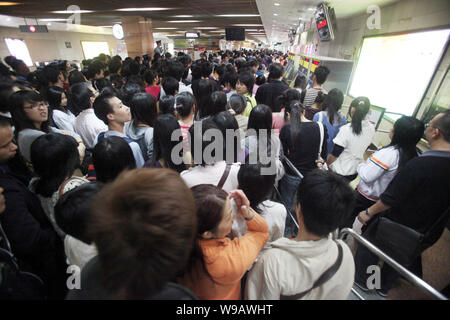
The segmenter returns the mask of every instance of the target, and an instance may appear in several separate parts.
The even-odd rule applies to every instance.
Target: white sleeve
[[[361,179],[362,180],[367,183],[372,183],[382,176],[383,174],[391,169],[393,160],[392,154],[393,150],[385,149],[381,149],[370,156],[365,163],[358,164],[357,171]]]
[[[269,254],[270,256],[270,251],[267,251],[254,264],[248,275],[245,290],[245,300],[280,300],[280,289],[277,281],[273,281],[278,275],[270,270],[269,261],[265,261]]]
[[[348,128],[350,127],[342,127],[339,131],[337,135],[333,140],[333,143],[338,145],[344,148],[344,149],[348,147],[347,145],[348,143],[348,136],[349,132]],[[333,150],[328,150],[329,153],[332,153]]]

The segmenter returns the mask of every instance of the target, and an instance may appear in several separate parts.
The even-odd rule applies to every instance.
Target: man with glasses
[[[358,218],[364,225],[374,221],[373,217],[383,212],[385,217],[393,221],[413,229],[420,233],[425,234],[438,220],[450,205],[449,191],[450,187],[450,110],[435,116],[426,127],[425,136],[430,146],[430,150],[425,152],[420,156],[410,160],[402,170],[396,175],[378,201],[373,205],[359,214]],[[363,247],[359,247],[355,258],[356,266],[356,273],[355,282],[362,290],[367,290],[366,281],[369,275],[366,271],[368,266],[377,264],[379,258]],[[380,295],[386,296],[394,281],[398,278],[398,274],[388,266],[384,266],[381,275],[381,289],[377,290]],[[447,216],[434,228],[423,242],[422,252],[433,244],[439,239],[446,224]],[[420,276],[422,275],[421,257],[419,256],[410,268],[410,270]]]

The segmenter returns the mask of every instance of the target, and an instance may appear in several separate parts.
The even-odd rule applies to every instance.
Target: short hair
[[[133,119],[134,120],[153,127],[155,121],[157,116],[157,109],[156,102],[157,104],[156,98],[152,95],[145,92],[143,93],[135,93],[128,105]]]
[[[82,82],[74,84],[70,87],[69,96],[69,102],[73,110],[78,113],[82,111],[90,108],[91,106],[90,98],[94,96],[93,92],[90,90],[88,82]]]
[[[236,88],[236,84],[238,79],[238,74],[235,72],[226,72],[223,77],[222,82],[222,83],[226,85],[226,84],[230,84],[231,88],[234,89]]]
[[[145,82],[149,85],[152,85],[155,79],[157,79],[158,75],[157,74],[154,70],[147,70],[144,74],[144,78]]]
[[[450,142],[450,110],[445,110],[447,111],[443,112],[443,116],[437,119],[434,123],[434,127],[439,129],[443,137],[446,142]]]
[[[132,82],[127,82],[121,89],[121,95],[124,103],[128,106],[134,95],[138,93],[144,93],[145,89],[140,85],[136,83]]]
[[[45,197],[50,197],[60,186],[65,179],[73,174],[75,170],[80,164],[80,156],[77,148],[78,144],[74,138],[70,136],[57,133],[48,133],[37,138],[31,145],[30,153],[34,171],[39,178],[35,183],[35,192]]]
[[[83,73],[77,70],[71,72],[68,79],[69,83],[70,86],[75,85],[73,84],[85,82],[85,79]]]
[[[57,66],[51,65],[47,65],[49,66],[45,66],[43,70],[43,75],[45,79],[46,83],[44,84],[46,85],[49,83],[55,83],[58,81],[58,77],[61,72],[62,71],[58,69]]]
[[[107,125],[109,121],[108,120],[107,115],[113,113],[114,113],[113,107],[111,106],[110,101],[111,99],[115,97],[115,96],[110,93],[106,92],[105,92],[101,94],[94,100],[93,107],[95,115]]]
[[[213,70],[212,64],[211,63],[207,61],[203,61],[200,66],[201,68],[201,76],[206,78],[210,76]]]
[[[4,112],[5,113],[10,111],[10,107],[9,100],[10,96],[14,93],[13,88],[14,87],[12,83],[8,82],[4,82],[0,83],[0,112]]]
[[[103,69],[105,69],[104,63],[98,60],[93,60],[88,66],[87,74],[89,79],[93,79],[97,74],[100,74]]]
[[[164,78],[162,84],[164,91],[166,94],[167,95],[175,95],[175,94],[179,89],[179,82],[178,80],[174,78],[169,76]]]
[[[180,270],[184,268],[189,257],[196,231],[196,209],[194,200],[191,192],[177,172],[166,169],[137,169],[122,174],[113,182],[105,186],[96,197],[92,210],[93,218],[90,225],[93,239],[98,249],[98,254],[100,265],[101,280],[106,290],[111,294],[123,292],[122,298],[131,299],[142,299],[147,298],[161,290],[167,282],[172,280]]]
[[[248,93],[250,95],[252,95],[253,89],[253,88],[255,81],[254,75],[249,72],[243,72],[238,75],[238,80],[242,83],[247,87]]]
[[[160,115],[165,114],[170,114],[174,115],[175,111],[175,106],[174,108],[175,103],[175,99],[173,95],[165,95],[159,99],[159,113]]]
[[[300,204],[304,222],[306,229],[313,234],[320,237],[325,237],[331,232],[337,229],[353,210],[355,203],[355,193],[343,177],[330,171],[324,171],[316,169],[305,175],[300,184],[298,189],[297,196],[298,203]]]
[[[180,62],[176,61],[171,61],[169,64],[168,69],[167,76],[173,77],[180,82],[184,73],[185,69],[184,65]]]
[[[314,76],[316,76],[316,80],[318,84],[322,84],[326,81],[327,77],[330,72],[330,70],[325,66],[318,66],[314,72]]]
[[[94,167],[96,172],[96,180],[105,183],[113,181],[121,172],[127,169],[131,170],[136,167],[135,159],[132,151],[128,143],[123,138],[116,136],[110,136],[100,140],[95,146],[92,153]]]
[[[109,69],[110,73],[115,74],[117,74],[119,71],[122,65],[122,64],[121,60],[117,59],[112,59],[109,64]]]
[[[278,79],[282,77],[284,69],[282,65],[279,63],[272,63],[269,67],[269,79]]]
[[[75,188],[63,194],[59,199],[54,208],[55,216],[55,220],[60,229],[65,233],[87,244],[92,244],[92,239],[88,231],[88,227],[91,214],[91,208],[94,196],[100,191],[103,186],[99,181],[95,183],[86,183]]]
[[[261,174],[261,170],[265,166],[261,164],[241,164],[238,174],[238,178],[239,188],[244,192],[248,199],[250,203],[251,208],[253,208],[256,212],[261,213],[261,209],[258,207],[260,203],[268,199],[273,188],[275,183],[276,174],[268,175],[270,174]]]

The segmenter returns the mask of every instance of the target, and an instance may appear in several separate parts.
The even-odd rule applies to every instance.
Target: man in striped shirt
[[[326,90],[322,88],[323,83],[326,81],[327,77],[330,72],[328,68],[324,66],[319,66],[315,71],[313,77],[313,87],[306,90],[305,97],[303,101],[303,104],[305,108],[309,108],[313,105],[315,101],[319,91],[321,91],[326,94],[328,94]]]

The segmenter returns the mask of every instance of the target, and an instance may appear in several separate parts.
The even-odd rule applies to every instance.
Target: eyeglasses
[[[22,107],[25,109],[32,109],[34,110],[42,108],[48,108],[49,105],[47,103],[41,102],[43,103],[34,104],[28,107]]]

